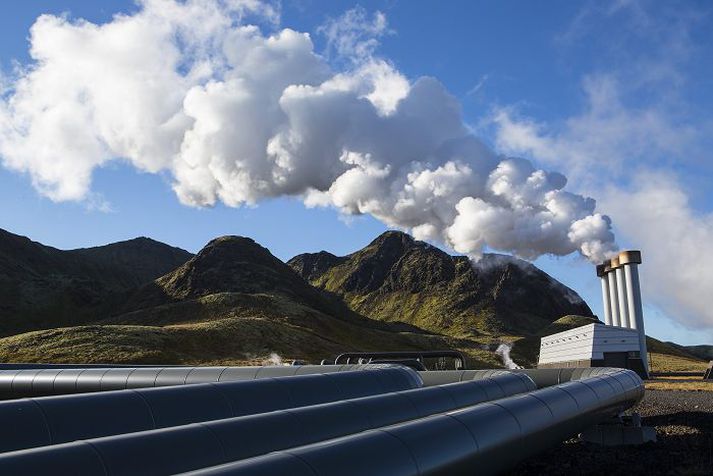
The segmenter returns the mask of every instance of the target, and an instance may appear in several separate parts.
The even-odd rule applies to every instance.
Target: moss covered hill
[[[342,258],[325,252],[301,255],[286,265],[248,237],[221,237],[210,242],[196,255],[144,238],[94,248],[62,251],[35,243],[26,238],[0,231],[0,326],[6,337],[0,339],[0,361],[174,364],[234,364],[259,363],[273,352],[288,358],[316,362],[344,351],[459,349],[468,355],[470,367],[501,367],[500,359],[492,352],[502,339],[514,343],[513,356],[519,364],[533,364],[540,344],[537,336],[588,323],[593,319],[569,314],[592,314],[575,293],[527,263],[497,255],[487,255],[476,268],[464,257],[454,257],[401,233],[387,232],[361,251]],[[662,343],[650,341],[651,350],[667,365],[689,365],[688,354],[675,355]]]
[[[162,275],[187,261],[192,255],[185,251],[144,237],[99,247],[65,251],[46,246],[0,229],[0,335],[8,335],[26,330],[75,324],[92,320],[121,300],[121,294]]]
[[[0,360],[13,361],[158,363],[166,364],[185,363],[197,364],[240,363],[256,362],[274,352],[286,357],[316,361],[334,356],[344,351],[363,350],[404,350],[458,348],[470,355],[472,365],[497,366],[497,358],[473,342],[430,334],[411,327],[370,320],[350,310],[339,298],[313,287],[296,274],[293,270],[251,239],[240,237],[222,237],[212,241],[196,255],[174,270],[128,293],[122,293],[123,302],[114,306],[104,317],[87,325],[38,330],[0,339]]]
[[[193,300],[219,293],[266,294],[278,295],[320,311],[338,316],[352,313],[341,301],[315,288],[295,273],[292,269],[250,238],[235,236],[224,236],[211,241],[196,255],[176,269],[141,287],[128,301],[123,310],[128,311],[162,305],[174,302]]]
[[[671,342],[665,342],[669,345],[677,348],[685,352],[698,358],[708,361],[713,360],[713,345],[700,345],[684,346]]]
[[[458,337],[472,338],[484,335],[522,335],[533,334],[565,315],[592,315],[591,310],[577,294],[531,264],[508,256],[487,254],[475,266],[467,257],[451,255],[400,232],[390,231],[381,235],[366,247],[345,257],[337,257],[325,252],[299,255],[287,262],[293,269],[315,286],[342,297],[353,310],[375,319],[408,323],[430,331]]]

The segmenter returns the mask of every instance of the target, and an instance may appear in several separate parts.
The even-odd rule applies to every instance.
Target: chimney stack
[[[627,303],[627,288],[623,264],[619,256],[611,261],[616,262],[616,267],[612,266],[617,285],[617,300],[620,323],[620,327],[632,328],[636,328],[631,325]]]
[[[637,250],[621,251],[618,256],[604,262],[596,267],[597,275],[601,279],[605,324],[609,326],[618,326],[636,330],[638,334],[641,359],[647,376],[649,372],[646,339],[644,326],[641,294],[638,270],[638,265],[642,263],[641,252]]]
[[[626,288],[627,304],[630,327],[637,330],[639,334],[640,348],[641,357],[646,373],[649,374],[646,338],[644,326],[642,302],[638,269],[638,265],[642,263],[641,251],[635,250],[621,252],[617,258],[623,269],[624,279]]]
[[[607,276],[610,305],[613,326],[621,326],[621,323],[619,314],[618,293],[615,269],[619,266],[618,258],[613,258],[605,263],[605,271]]]
[[[611,301],[610,297],[609,284],[607,276],[607,264],[601,264],[596,266],[597,275],[600,279],[601,283],[604,312],[605,324],[611,327],[612,321]]]

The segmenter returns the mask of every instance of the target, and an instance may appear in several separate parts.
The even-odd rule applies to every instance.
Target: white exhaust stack
[[[638,335],[641,360],[647,376],[649,372],[646,339],[643,318],[643,312],[638,269],[638,265],[642,263],[641,252],[637,250],[622,251],[618,256],[597,266],[597,275],[601,281],[604,309],[605,325],[629,328],[637,331]]]
[[[596,266],[597,275],[600,279],[601,283],[604,313],[605,323],[606,325],[611,326],[612,324],[612,317],[610,293],[609,288],[609,284],[607,274],[607,264],[602,264]]]
[[[612,318],[611,326],[621,326],[619,314],[618,295],[616,276],[614,269],[615,261],[618,267],[618,259],[615,258],[605,263],[605,270],[608,282],[609,299]]]
[[[615,277],[617,285],[617,300],[620,323],[620,327],[633,328],[637,328],[631,326],[630,322],[629,311],[627,304],[627,286],[625,278],[623,266],[619,258],[612,259],[612,274],[615,274]]]
[[[647,374],[649,373],[646,339],[643,316],[642,302],[638,269],[638,265],[642,263],[641,251],[636,250],[622,251],[617,258],[623,269],[624,278],[627,294],[627,303],[630,327],[637,330],[639,335],[641,359]]]

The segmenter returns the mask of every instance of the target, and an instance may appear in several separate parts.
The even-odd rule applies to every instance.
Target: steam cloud
[[[0,97],[0,156],[6,168],[29,174],[36,189],[53,200],[85,200],[91,193],[92,170],[114,160],[125,160],[143,172],[168,172],[180,202],[201,208],[221,202],[235,207],[279,196],[299,196],[307,206],[332,206],[347,214],[370,214],[390,226],[410,230],[417,238],[440,241],[477,259],[485,246],[531,259],[546,253],[564,255],[577,251],[597,262],[616,249],[609,218],[595,212],[595,200],[565,191],[565,176],[536,169],[528,160],[498,156],[481,143],[464,124],[458,102],[433,78],[406,79],[392,64],[374,54],[380,36],[388,33],[386,18],[379,12],[371,18],[361,9],[352,10],[322,27],[334,62],[316,53],[310,36],[287,28],[265,35],[259,27],[245,23],[248,16],[273,26],[279,21],[276,9],[256,1],[143,0],[134,14],[116,16],[106,25],[48,15],[39,16],[30,33],[32,64],[17,70]]]
[[[505,367],[509,369],[519,369],[523,368],[514,362],[510,355],[512,348],[512,344],[504,343],[500,343],[494,352],[500,356],[502,360]]]
[[[283,365],[283,361],[282,357],[278,354],[274,352],[272,352],[268,357],[268,358],[263,361],[262,365],[277,365],[275,366]]]

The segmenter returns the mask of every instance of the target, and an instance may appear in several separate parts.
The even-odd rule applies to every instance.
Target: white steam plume
[[[515,363],[512,359],[510,355],[512,348],[512,344],[502,343],[496,348],[495,353],[500,356],[506,368],[511,369],[521,369],[522,367]]]
[[[118,158],[145,172],[169,171],[180,202],[193,206],[254,204],[265,198],[289,195],[302,197],[306,206],[332,206],[348,214],[371,214],[389,226],[410,230],[417,238],[440,241],[477,259],[485,246],[533,259],[544,253],[564,255],[577,251],[597,262],[616,249],[609,218],[596,212],[594,200],[565,191],[566,177],[537,169],[527,160],[497,156],[472,135],[463,122],[458,102],[433,78],[406,79],[392,64],[374,55],[378,37],[388,33],[386,18],[378,12],[371,20],[362,9],[353,10],[322,28],[333,51],[349,58],[343,71],[334,71],[323,57],[315,53],[310,35],[285,28],[268,35],[243,20],[252,13],[275,23],[277,10],[256,1],[142,0],[136,14],[118,15],[103,25],[48,15],[39,16],[30,33],[32,64],[16,72],[0,101],[0,156],[5,167],[29,174],[37,190],[54,200],[84,200],[91,195],[92,170]]]
[[[283,361],[282,357],[278,354],[274,352],[272,352],[268,357],[268,358],[263,361],[262,365],[271,365],[278,366],[283,365]]]

